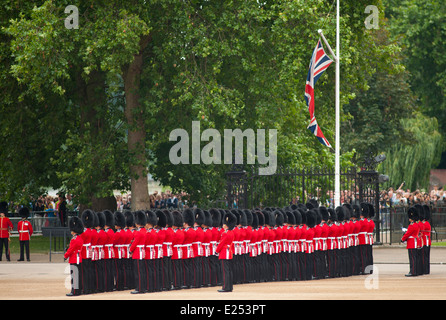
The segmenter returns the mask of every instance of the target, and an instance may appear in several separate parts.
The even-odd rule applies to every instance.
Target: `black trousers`
[[[156,279],[155,268],[155,259],[147,259],[146,261],[145,259],[146,265],[146,284],[145,291],[152,292],[156,291],[155,290],[155,283]]]
[[[233,276],[232,259],[221,259],[222,269],[222,281],[223,281],[222,285],[222,289],[226,291],[232,291],[233,289]]]
[[[83,282],[82,287],[83,293],[86,294],[94,293],[95,289],[96,289],[94,285],[94,266],[91,260],[92,259],[84,259],[83,258],[82,263]]]
[[[8,238],[0,238],[0,261],[2,260],[3,250],[3,246],[5,249],[5,254],[8,261],[10,260],[9,246],[9,242]]]
[[[104,288],[106,292],[110,292],[113,291],[114,287],[115,268],[115,264],[114,259],[105,259],[102,261],[105,261],[105,288]]]
[[[171,257],[164,257],[162,258],[163,272],[163,288],[170,290],[172,286],[172,267],[173,269]]]
[[[96,288],[98,292],[104,292],[105,290],[105,273],[106,275],[105,260],[103,259],[99,260],[98,259],[95,263],[95,272],[96,284]]]
[[[423,274],[430,274],[430,246],[427,245],[422,248],[423,260]]]
[[[26,250],[26,256],[27,260],[30,260],[29,240],[25,240],[23,241],[19,241],[20,243],[20,260],[24,260],[24,254]]]
[[[180,259],[173,259],[171,260],[172,264],[172,284],[174,289],[179,289],[184,285],[183,272],[184,274],[183,267],[183,261]]]
[[[133,265],[135,284],[135,290],[141,292],[145,292],[147,288],[147,275],[146,264],[146,260],[142,259],[133,259]]]
[[[74,295],[80,295],[82,292],[83,272],[82,274],[82,263],[76,264],[71,262],[70,267],[71,288],[71,293]]]
[[[193,284],[193,271],[192,258],[187,258],[189,259],[183,259],[181,260],[183,265],[183,274],[184,286],[188,287],[189,289]]]
[[[418,255],[418,249],[408,249],[409,261],[410,271],[409,269],[410,274],[414,275],[418,275],[417,273]]]
[[[205,286],[210,286],[211,278],[211,268],[210,257],[208,257],[204,256],[203,258],[202,256],[202,284]]]
[[[214,255],[213,255],[209,257],[210,263],[210,282],[211,286],[216,286],[221,283],[221,270],[219,261],[218,256]]]
[[[327,253],[328,272],[328,277],[332,278],[336,277],[336,253],[334,249],[332,250],[328,250]]]
[[[115,270],[116,288],[119,292],[120,291],[124,290],[126,273],[125,272],[125,259],[114,259],[115,261]]]
[[[202,269],[202,258],[203,257],[199,256],[192,259],[193,275],[193,287],[198,288],[200,288],[202,285],[203,278]]]
[[[131,258],[126,258],[125,260],[124,258],[125,272],[124,287],[128,289],[133,289],[136,287],[135,282],[135,277],[133,268],[134,264]]]
[[[360,268],[360,272],[363,273],[365,272],[365,268],[366,268],[368,264],[367,253],[367,246],[369,245],[359,245],[358,248],[359,246],[361,261]]]

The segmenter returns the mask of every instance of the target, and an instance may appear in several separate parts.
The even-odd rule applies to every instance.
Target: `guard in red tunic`
[[[30,238],[33,232],[33,229],[31,223],[26,219],[29,215],[29,209],[26,207],[24,207],[19,210],[19,214],[22,218],[22,220],[18,222],[18,227],[20,247],[20,257],[17,261],[24,261],[24,253],[26,249],[26,253],[27,261],[30,261],[30,257],[29,244]]]
[[[202,265],[203,285],[207,287],[211,285],[211,263],[210,259],[211,255],[212,228],[212,216],[208,210],[203,210],[204,216],[204,222],[202,223],[203,235],[202,245],[203,249]]]
[[[419,219],[417,209],[414,207],[410,207],[408,211],[409,225],[406,231],[401,240],[401,242],[406,242],[406,247],[408,250],[410,269],[409,273],[405,275],[408,277],[417,276],[417,266],[418,260],[417,262],[418,257],[417,252],[419,233],[420,232],[419,225],[415,222]]]
[[[146,231],[145,227],[147,219],[146,215],[144,211],[135,211],[135,223],[136,229],[134,232],[134,238],[130,247],[129,251],[132,257],[133,263],[134,263],[133,267],[135,284],[135,290],[130,293],[135,294],[140,294],[145,293],[147,286],[147,275],[145,259],[145,237]]]
[[[192,259],[194,258],[193,245],[194,240],[195,242],[195,231],[193,228],[195,222],[195,218],[194,214],[192,210],[188,208],[184,210],[182,214],[183,216],[184,237],[183,250],[184,283],[184,287],[191,288],[193,285],[193,281],[194,271],[192,263]]]
[[[216,286],[221,283],[221,273],[219,260],[216,251],[220,237],[221,224],[222,210],[211,208],[209,211],[211,215],[212,219],[212,228],[210,229],[212,234],[211,241],[211,254],[210,258],[211,270],[211,286]]]
[[[104,288],[106,292],[112,292],[114,288],[115,267],[113,241],[114,243],[114,228],[113,230],[115,224],[114,220],[114,216],[112,212],[108,210],[104,210],[105,220],[105,224],[104,229],[106,236],[104,247],[105,274],[105,288]]]
[[[76,296],[81,294],[82,272],[82,256],[81,252],[83,245],[83,239],[79,236],[83,233],[84,227],[81,220],[77,217],[70,218],[69,226],[72,236],[69,246],[67,250],[64,255],[64,260],[68,259],[70,265],[71,285],[72,288],[70,293],[67,294],[67,296]]]
[[[157,219],[156,215],[153,211],[149,210],[145,212],[147,217],[145,228],[146,228],[145,241],[145,256],[147,280],[146,285],[146,292],[154,292],[157,287],[156,278],[156,265],[157,253],[155,249],[157,238],[157,232],[154,228],[157,223]]]
[[[193,243],[193,253],[194,257],[192,261],[193,275],[193,282],[192,286],[196,288],[200,288],[203,283],[203,257],[204,253],[202,244],[204,236],[203,230],[201,225],[204,223],[205,216],[203,210],[196,208],[194,211],[194,216],[195,216],[193,228],[195,232],[195,237]]]
[[[166,217],[166,225],[163,229],[165,234],[163,245],[163,256],[162,261],[164,278],[164,287],[167,291],[172,289],[172,277],[173,271],[172,260],[171,258],[173,253],[173,249],[172,242],[174,233],[172,229],[173,221],[173,216],[170,210],[165,209],[163,212]]]
[[[183,247],[184,239],[185,235],[182,229],[183,225],[183,215],[178,211],[176,210],[172,212],[173,219],[172,228],[173,233],[172,238],[172,254],[171,258],[172,264],[172,281],[173,289],[176,290],[181,289],[184,283],[184,272],[182,258],[183,260]]]
[[[120,291],[124,290],[125,282],[125,261],[127,252],[126,241],[126,233],[125,229],[126,223],[124,214],[120,211],[116,211],[114,215],[115,229],[114,237],[113,241],[115,270],[115,282],[116,290]]]
[[[106,269],[105,254],[104,250],[107,240],[107,236],[104,230],[105,226],[105,220],[106,220],[104,212],[97,212],[98,223],[96,227],[97,231],[96,251],[97,250],[96,270],[95,271],[97,279],[96,281],[97,285],[97,292],[105,292],[105,281]]]
[[[13,229],[13,225],[9,218],[5,217],[8,212],[8,204],[5,202],[1,202],[0,205],[0,261],[2,260],[3,252],[3,246],[5,249],[5,254],[8,262],[9,260],[10,262],[10,252],[9,247],[10,237],[10,233]]]
[[[338,227],[336,223],[337,217],[335,210],[331,208],[328,209],[329,217],[327,221],[328,228],[327,241],[327,255],[328,277],[333,278],[337,276],[336,269],[336,261],[337,239],[336,239],[338,231],[337,229]]]
[[[163,263],[163,245],[166,237],[166,233],[165,228],[167,219],[165,213],[161,210],[156,210],[155,213],[157,217],[157,221],[155,227],[156,234],[155,249],[155,292],[165,290],[165,273]]]
[[[130,211],[125,211],[124,214],[126,220],[125,237],[126,250],[125,261],[125,270],[126,274],[125,279],[125,286],[124,284],[125,289],[131,289],[135,288],[135,280],[133,268],[133,260],[130,254],[130,247],[132,243],[134,236],[135,227],[134,220],[135,222],[134,214]]]
[[[94,225],[94,216],[91,210],[87,209],[82,213],[81,217],[84,227],[84,232],[79,236],[83,239],[82,256],[82,260],[83,284],[82,286],[83,294],[87,294],[94,293],[96,289],[94,285],[94,267],[92,263],[92,235],[97,231],[93,229]]]
[[[222,278],[223,284],[222,289],[218,290],[218,292],[232,292],[233,288],[233,283],[232,266],[231,266],[233,255],[232,248],[232,244],[234,236],[232,231],[236,225],[237,221],[236,217],[230,212],[225,214],[223,218],[223,227],[224,231],[222,235],[218,245],[216,251],[219,255],[219,259],[222,264]]]
[[[429,222],[429,221],[431,217],[430,207],[427,205],[423,205],[424,215],[422,222],[422,227],[423,225],[421,232],[423,239],[422,255],[423,257],[423,274],[430,274],[430,259],[431,237],[431,226]]]

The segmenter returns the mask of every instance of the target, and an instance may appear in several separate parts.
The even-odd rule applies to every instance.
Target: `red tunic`
[[[93,233],[97,233],[95,232],[97,231],[90,228],[85,228],[83,233],[79,236],[81,237],[83,241],[83,245],[81,253],[82,255],[82,259],[91,259],[92,257],[92,237]]]
[[[173,232],[172,243],[173,249],[173,253],[171,259],[177,260],[178,259],[182,259],[183,257],[183,244],[185,236],[185,235],[182,229],[177,228],[172,230]]]
[[[13,225],[9,218],[5,217],[1,217],[0,220],[0,238],[9,238],[9,232],[13,230]]]
[[[219,259],[224,260],[228,260],[233,258],[232,244],[234,239],[234,234],[232,230],[226,230],[226,231],[222,233],[220,241],[217,247],[216,252],[219,253]]]
[[[113,247],[114,237],[114,232],[111,228],[107,228],[105,231],[106,237],[105,236],[104,251],[104,259],[110,259],[114,258],[114,251]]]
[[[145,239],[146,229],[144,228],[139,228],[132,234],[134,234],[134,238],[130,247],[130,252],[132,255],[132,259],[136,260],[140,260],[145,259]]]
[[[418,246],[419,228],[419,224],[415,223],[412,222],[408,227],[407,231],[406,232],[403,236],[401,241],[403,242],[407,241],[406,248],[409,249],[416,249]]]
[[[68,263],[73,264],[79,264],[82,262],[82,258],[81,251],[83,246],[83,242],[82,238],[78,235],[74,235],[70,241],[69,247],[65,253],[64,255],[64,259],[69,259]]]
[[[33,230],[32,226],[30,222],[26,220],[22,220],[18,222],[19,241],[26,241],[30,240],[30,239],[31,234],[32,236]]]

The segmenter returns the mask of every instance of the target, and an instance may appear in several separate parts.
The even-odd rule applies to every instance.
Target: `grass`
[[[50,241],[49,237],[46,237],[38,235],[33,235],[35,236],[31,236],[30,245],[30,253],[37,253],[48,254],[50,249]],[[19,254],[20,250],[19,237],[11,237],[11,241],[9,245],[11,254]],[[53,251],[64,251],[65,249],[63,245],[63,239],[57,239],[56,245],[53,237]],[[68,237],[65,244],[68,245],[70,240]]]

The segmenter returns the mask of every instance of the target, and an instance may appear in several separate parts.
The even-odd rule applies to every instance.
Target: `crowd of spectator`
[[[164,191],[159,193],[156,191],[149,196],[150,205],[151,209],[177,209],[182,210],[187,208],[196,206],[195,203],[191,202],[187,193],[185,192],[173,193],[169,190]],[[116,196],[117,204],[117,210],[121,211],[126,210],[130,210],[131,206],[131,194],[125,194]]]
[[[431,191],[427,192],[420,190],[411,191],[410,189],[404,189],[402,184],[397,190],[391,187],[386,190],[381,191],[380,198],[380,203],[381,207],[411,206],[418,203],[431,205],[433,206],[442,205],[446,203],[446,192],[443,187],[434,185]]]

